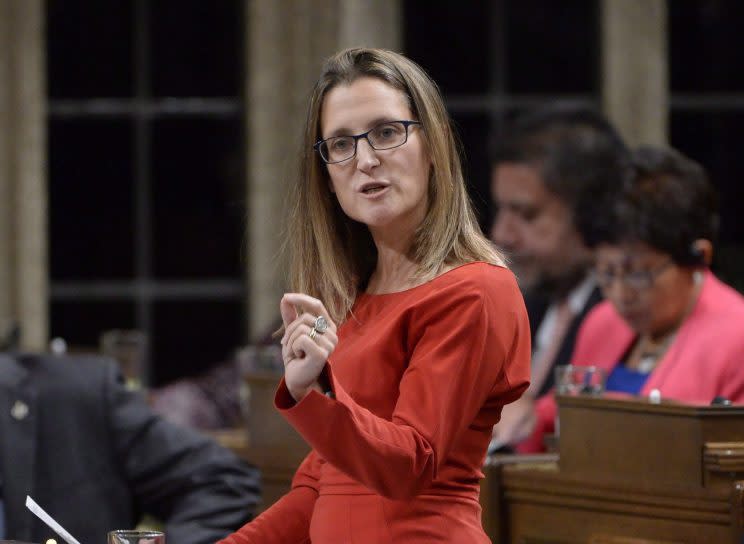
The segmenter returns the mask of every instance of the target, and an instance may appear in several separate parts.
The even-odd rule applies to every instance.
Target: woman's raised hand
[[[281,300],[280,309],[285,331],[281,341],[285,373],[285,382],[292,397],[298,402],[313,388],[320,389],[317,379],[338,342],[336,325],[331,319],[321,300],[299,293],[286,293]]]

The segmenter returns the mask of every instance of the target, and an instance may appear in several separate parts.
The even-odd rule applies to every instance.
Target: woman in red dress
[[[290,256],[290,284],[294,292],[285,294],[280,303],[285,332],[282,340],[285,374],[275,397],[276,407],[313,448],[294,476],[291,491],[259,517],[222,542],[226,544],[265,543],[488,543],[481,525],[478,481],[493,427],[504,405],[518,398],[529,384],[530,335],[524,304],[513,275],[479,229],[468,200],[454,134],[437,87],[419,66],[399,54],[377,49],[349,49],[327,59],[310,101],[301,171],[292,195],[287,244]]]

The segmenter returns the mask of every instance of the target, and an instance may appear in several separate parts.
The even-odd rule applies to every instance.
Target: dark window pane
[[[102,2],[83,0],[48,0],[46,12],[47,44],[47,60],[49,95],[53,98],[111,97],[132,96],[132,3],[126,0],[109,0]]]
[[[161,278],[208,277],[242,277],[241,244],[244,239],[244,187],[241,124],[240,120],[215,120],[190,118],[186,120],[161,120],[153,124],[152,154],[153,228],[154,232],[153,259],[155,276]]]
[[[491,22],[489,2],[432,2],[424,0],[406,0],[403,5],[404,19],[404,50],[409,57],[424,67],[441,88],[444,94],[484,92],[488,90],[490,63],[489,46]]]
[[[673,112],[671,119],[671,144],[706,167],[713,183],[717,187],[720,199],[721,221],[719,259],[715,260],[722,278],[744,289],[744,261],[740,258],[744,253],[744,218],[741,211],[744,200],[744,164],[741,160],[740,132],[744,122],[744,113],[736,112],[714,113],[695,113]]]
[[[480,222],[482,228],[488,227],[490,203],[489,186],[488,142],[489,126],[488,116],[484,114],[460,114],[454,116],[454,125],[462,143],[463,151],[464,174],[469,194]]]
[[[741,27],[744,20],[744,3],[739,0],[700,0],[693,2],[668,2],[670,57],[670,77],[672,91],[682,92],[718,91],[723,92],[740,91],[744,90],[744,70],[740,69],[744,62],[744,35]]]
[[[98,302],[86,301],[57,301],[50,304],[50,337],[60,337],[66,340],[69,351],[98,351],[100,334],[105,331],[113,329],[131,329],[135,327],[135,313],[134,306],[131,302],[113,301]]]
[[[205,2],[201,0],[159,0],[148,4],[152,10],[152,53],[151,70],[152,92],[154,96],[239,96],[241,92],[243,55],[242,33],[243,21],[241,7],[242,3],[236,0],[221,0],[217,2]]]
[[[506,2],[507,22],[507,46],[508,64],[507,87],[511,93],[583,93],[597,91],[599,82],[598,70],[599,56],[597,2],[593,0],[584,0],[569,2],[547,2],[543,0],[521,0]]]
[[[97,120],[56,120],[49,123],[49,247],[51,276],[53,280],[132,277],[134,269],[132,223],[133,196],[131,136],[131,125],[126,121],[106,119]]]
[[[233,352],[244,342],[243,301],[189,301],[187,302],[156,302],[154,306],[154,327],[152,339],[153,359],[151,370],[151,385],[161,385],[184,376],[196,375],[231,357]]]

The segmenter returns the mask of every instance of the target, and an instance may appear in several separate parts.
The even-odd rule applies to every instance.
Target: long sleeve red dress
[[[489,543],[482,528],[479,501],[479,480],[493,425],[499,420],[502,406],[519,398],[529,384],[530,332],[523,301],[512,272],[504,268],[480,262],[459,266],[424,284],[402,292],[378,295],[359,294],[349,318],[338,329],[339,342],[325,370],[334,394],[330,397],[313,391],[296,404],[281,381],[274,404],[313,448],[294,476],[291,491],[252,522],[224,540],[223,544],[377,543]]]

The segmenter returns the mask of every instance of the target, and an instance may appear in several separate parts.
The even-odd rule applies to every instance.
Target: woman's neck
[[[398,248],[382,245],[377,245],[378,257],[376,266],[367,285],[366,291],[371,294],[381,294],[401,291],[416,286],[416,275],[417,265],[410,258],[407,251],[403,252]]]
[[[702,286],[702,276],[695,275],[690,279],[692,280],[685,309],[677,319],[664,328],[645,333],[639,335],[627,362],[627,366],[638,369],[646,373],[651,371],[664,356],[673,342],[677,333],[687,318],[692,312],[699,297]]]
[[[674,336],[679,329],[693,310],[699,297],[702,286],[702,278],[698,272],[692,272],[689,277],[689,283],[686,283],[683,289],[687,293],[680,311],[676,318],[667,323],[666,325],[646,334],[650,343],[657,345],[665,343],[668,337]]]

